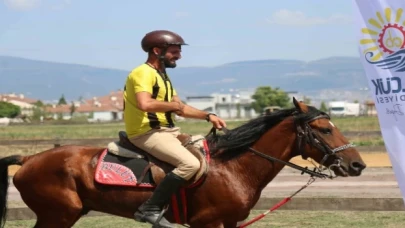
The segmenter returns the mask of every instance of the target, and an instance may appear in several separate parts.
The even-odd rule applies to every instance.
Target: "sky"
[[[11,56],[66,63],[75,63],[101,67],[129,70],[144,62],[147,58],[140,45],[141,40],[146,33],[158,29],[171,30],[181,35],[189,45],[183,48],[183,58],[177,62],[179,67],[198,66],[215,66],[231,62],[249,60],[278,59],[292,59],[308,61],[335,56],[358,56],[357,43],[352,1],[344,0],[285,0],[281,1],[265,0],[222,0],[188,1],[174,0],[166,1],[160,0],[150,1],[114,0],[0,0],[0,55]]]

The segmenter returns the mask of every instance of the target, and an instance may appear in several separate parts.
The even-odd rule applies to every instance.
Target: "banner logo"
[[[364,48],[363,54],[367,62],[381,68],[397,72],[405,72],[405,21],[402,17],[403,11],[401,7],[395,11],[390,8],[386,8],[383,13],[379,12],[376,12],[376,17],[368,19],[367,28],[362,28],[361,31],[364,36],[360,41],[360,43]]]

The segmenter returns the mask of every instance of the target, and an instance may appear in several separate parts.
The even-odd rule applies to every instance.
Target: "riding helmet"
[[[173,32],[166,30],[156,30],[151,32],[150,32],[145,35],[141,42],[142,48],[145,52],[149,52],[152,48],[157,47],[164,48],[173,45],[187,45],[181,36]]]

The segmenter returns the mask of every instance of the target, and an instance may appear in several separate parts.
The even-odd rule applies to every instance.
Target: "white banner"
[[[403,199],[405,200],[405,27],[405,0],[354,0],[355,11],[356,27],[361,62],[365,71],[371,92],[373,96],[383,137]]]

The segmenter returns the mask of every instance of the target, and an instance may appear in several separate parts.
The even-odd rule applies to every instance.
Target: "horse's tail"
[[[18,155],[15,155],[6,157],[0,159],[0,227],[2,228],[5,226],[7,209],[7,194],[9,185],[8,176],[8,166],[13,165],[22,165],[23,163],[23,157]]]

